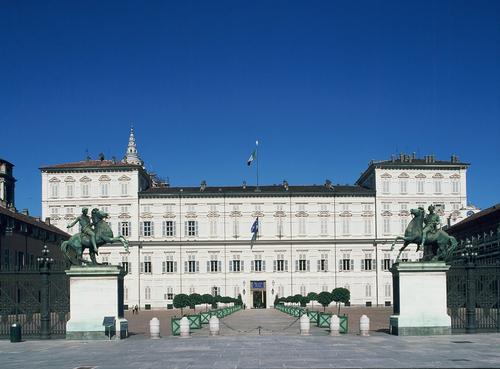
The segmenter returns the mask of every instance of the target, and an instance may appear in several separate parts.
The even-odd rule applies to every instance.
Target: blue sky
[[[89,1],[71,2],[2,0],[0,6],[0,157],[15,163],[17,208],[28,208],[35,214],[40,212],[41,192],[39,166],[82,160],[87,149],[91,155],[124,156],[131,121],[135,127],[139,151],[148,168],[170,179],[171,185],[198,185],[203,178],[211,185],[235,185],[255,182],[255,172],[245,164],[257,137],[260,141],[260,183],[321,184],[327,177],[335,183],[353,183],[371,159],[383,160],[401,151],[447,159],[454,153],[471,165],[468,177],[469,201],[483,208],[499,202],[500,196],[500,1],[487,1]]]

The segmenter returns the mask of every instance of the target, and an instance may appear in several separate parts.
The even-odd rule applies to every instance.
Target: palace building
[[[354,185],[336,185],[327,179],[323,185],[294,185],[283,181],[281,185],[261,186],[211,186],[203,181],[197,187],[173,187],[147,171],[137,151],[133,129],[123,161],[103,159],[42,166],[42,215],[62,230],[81,213],[81,207],[98,208],[110,214],[109,221],[114,233],[124,235],[130,242],[130,253],[125,253],[120,244],[100,247],[100,261],[124,266],[128,271],[125,281],[125,304],[151,308],[164,308],[171,304],[175,293],[208,293],[233,296],[240,294],[248,307],[272,306],[275,297],[331,290],[336,287],[347,287],[351,292],[351,304],[388,305],[392,302],[392,277],[389,269],[399,250],[389,251],[395,237],[402,234],[411,218],[410,208],[435,204],[443,224],[453,224],[465,218],[471,209],[467,202],[467,165],[454,156],[448,161],[436,160],[434,156],[401,155],[384,161],[372,161]],[[420,256],[412,245],[403,255],[403,260],[417,260]],[[258,239],[252,243],[250,230],[257,217],[259,221]],[[78,232],[78,224],[70,232]]]

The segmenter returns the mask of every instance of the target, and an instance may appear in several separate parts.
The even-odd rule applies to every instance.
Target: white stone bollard
[[[307,314],[303,314],[300,318],[300,334],[303,335],[309,335],[310,329],[310,320]]]
[[[160,337],[160,322],[158,318],[155,317],[151,319],[150,324],[150,333],[151,339],[159,339]]]
[[[188,338],[190,333],[189,321],[187,317],[183,317],[180,321],[180,337],[184,338]]]
[[[220,325],[220,323],[218,317],[214,315],[209,320],[209,327],[210,335],[212,336],[219,335]]]
[[[370,322],[369,318],[365,315],[362,315],[360,318],[360,326],[359,324],[360,330],[360,335],[363,336],[369,336],[369,326]]]
[[[340,324],[340,320],[338,316],[337,315],[333,315],[331,316],[330,329],[330,336],[339,336]]]

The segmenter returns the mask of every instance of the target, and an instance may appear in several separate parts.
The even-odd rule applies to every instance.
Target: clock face
[[[467,213],[467,216],[470,216],[474,214],[475,213],[471,210],[470,209]]]

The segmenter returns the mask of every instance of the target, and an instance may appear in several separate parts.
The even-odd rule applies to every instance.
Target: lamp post
[[[53,263],[54,259],[48,256],[50,252],[47,246],[48,245],[44,245],[42,252],[42,256],[37,258],[38,263],[39,267],[39,271],[41,276],[41,295],[40,293],[41,301],[40,312],[41,320],[40,339],[50,339],[50,317],[49,294],[49,277],[51,264]]]
[[[475,298],[475,281],[472,275],[472,271],[475,267],[475,260],[477,256],[477,252],[473,250],[474,248],[471,242],[468,242],[465,246],[463,251],[461,255],[465,262],[466,280],[466,318],[465,333],[475,333],[477,328],[476,318],[476,314],[475,307],[476,309]]]

